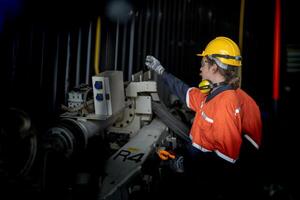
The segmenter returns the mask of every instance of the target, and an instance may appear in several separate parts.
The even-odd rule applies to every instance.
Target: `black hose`
[[[189,128],[182,122],[169,112],[165,105],[152,101],[152,105],[153,111],[160,119],[163,123],[164,123],[178,136],[186,142],[190,143],[191,141],[191,140],[188,135],[189,131]]]

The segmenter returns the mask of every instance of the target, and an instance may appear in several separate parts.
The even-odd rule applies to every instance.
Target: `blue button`
[[[103,88],[103,84],[102,81],[95,81],[94,86],[96,89],[102,89]]]
[[[101,101],[103,101],[103,94],[100,94],[100,93],[96,95],[96,100]]]

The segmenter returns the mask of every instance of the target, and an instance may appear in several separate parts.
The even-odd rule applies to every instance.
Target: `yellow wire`
[[[94,65],[95,73],[96,75],[100,73],[100,68],[99,63],[100,63],[99,61],[100,53],[101,33],[101,20],[100,15],[97,20],[96,35],[95,48]]]

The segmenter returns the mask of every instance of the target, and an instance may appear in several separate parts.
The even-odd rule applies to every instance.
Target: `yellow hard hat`
[[[238,46],[234,41],[227,37],[219,36],[221,37],[216,37],[216,38],[209,42],[204,51],[200,54],[195,54],[198,56],[210,56],[217,59],[222,63],[226,65],[236,66],[239,67],[242,65],[241,60],[241,55],[240,50]]]

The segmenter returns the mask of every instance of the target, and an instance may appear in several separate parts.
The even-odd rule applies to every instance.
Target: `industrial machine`
[[[38,156],[40,160],[36,165],[40,166],[41,176],[39,180],[41,191],[51,198],[59,190],[63,191],[61,197],[72,199],[82,199],[87,198],[100,200],[111,199],[126,200],[131,198],[138,193],[150,192],[152,186],[159,180],[162,167],[167,167],[179,173],[182,173],[182,156],[176,153],[183,143],[190,142],[188,135],[188,125],[183,123],[183,117],[188,118],[184,110],[179,111],[178,107],[171,110],[161,101],[158,94],[156,81],[152,80],[150,71],[134,74],[131,81],[123,82],[123,73],[119,71],[105,71],[92,77],[92,87],[85,85],[73,90],[68,93],[68,104],[61,107],[63,111],[58,120],[44,133],[39,141]],[[32,166],[33,158],[29,157],[27,162]],[[32,154],[36,155],[37,147]],[[37,142],[35,137],[33,142]]]

